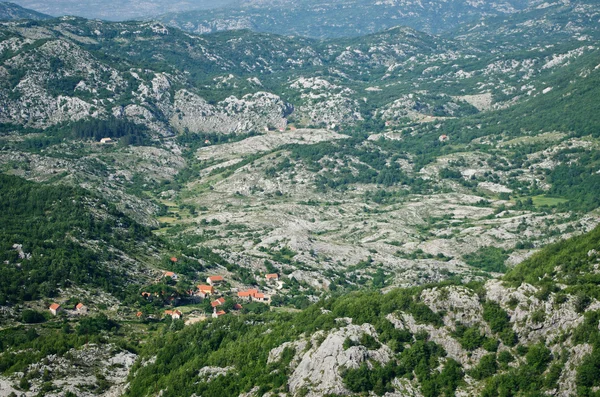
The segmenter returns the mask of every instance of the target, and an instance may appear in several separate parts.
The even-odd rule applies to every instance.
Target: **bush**
[[[22,316],[22,320],[24,323],[31,324],[42,323],[46,321],[46,317],[41,313],[37,311],[29,309],[23,311]]]

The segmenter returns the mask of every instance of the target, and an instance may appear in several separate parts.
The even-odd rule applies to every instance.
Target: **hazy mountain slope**
[[[159,0],[129,0],[123,1],[105,0],[100,2],[91,0],[74,1],[68,0],[54,0],[41,2],[37,0],[17,0],[16,3],[24,7],[55,16],[71,15],[93,19],[99,19],[117,21],[148,17],[168,12],[174,12],[196,10],[201,10],[225,6],[234,0],[190,0],[186,1],[180,0],[171,1]]]
[[[493,17],[471,24],[465,24],[452,33],[453,37],[472,43],[486,43],[492,46],[495,51],[501,51],[521,49],[528,49],[539,46],[556,46],[575,39],[583,43],[597,41],[600,37],[597,20],[600,15],[600,6],[597,2],[586,0],[577,0],[566,2],[546,3],[528,10],[513,14],[508,18],[504,16]]]
[[[169,14],[159,17],[162,22],[194,32],[203,33],[234,29],[248,29],[265,32],[319,38],[357,36],[375,32],[400,25],[407,26],[430,33],[437,33],[449,30],[461,23],[473,21],[489,15],[510,14],[540,2],[525,0],[474,2],[455,0],[442,2],[432,1],[384,1],[376,2],[361,0],[349,0],[332,2],[308,0],[277,0],[275,1],[250,1],[235,3],[226,8],[203,11]]]
[[[51,16],[47,15],[31,10],[24,8],[16,4],[7,2],[0,2],[0,20],[16,20],[21,19],[40,20],[53,18]]]

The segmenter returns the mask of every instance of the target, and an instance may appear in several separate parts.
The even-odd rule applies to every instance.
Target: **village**
[[[243,313],[245,306],[258,304],[264,305],[268,308],[276,291],[283,288],[283,284],[278,273],[269,273],[261,277],[265,291],[253,286],[247,288],[233,287],[224,275],[211,275],[194,287],[181,291],[181,288],[175,288],[181,280],[181,276],[173,271],[161,271],[160,275],[155,280],[154,284],[147,287],[140,294],[142,308],[134,312],[136,319],[143,321],[154,321],[167,319],[174,320],[184,320],[186,325],[191,324],[211,318],[217,318],[230,314],[234,315]],[[54,302],[48,308],[51,315],[82,316],[87,315],[90,310],[84,303],[80,302],[75,305],[61,304]],[[179,260],[175,257],[171,257],[170,262],[175,263]],[[164,309],[165,305],[170,308]]]

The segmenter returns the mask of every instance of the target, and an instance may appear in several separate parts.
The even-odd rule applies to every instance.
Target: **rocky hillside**
[[[138,364],[133,367],[126,395],[191,395],[216,396],[224,390],[231,395],[257,396],[265,393],[297,396],[348,395],[408,395],[429,396],[452,395],[526,395],[538,393],[560,396],[591,394],[598,386],[599,320],[600,297],[596,282],[600,228],[589,234],[551,246],[524,262],[503,279],[465,285],[449,283],[416,289],[394,290],[381,294],[377,292],[331,297],[299,313],[273,313],[258,316],[221,319],[188,328],[145,347]],[[573,274],[582,274],[580,279],[570,279]]]
[[[7,2],[0,2],[0,20],[17,20],[21,19],[38,20],[49,19],[52,18],[48,15],[24,8],[16,4]]]
[[[319,40],[245,31],[228,31],[199,36],[156,22],[107,22],[70,17],[39,21],[0,22],[0,202],[2,207],[0,305],[0,388],[18,395],[274,395],[513,395],[590,395],[598,387],[595,348],[598,327],[596,277],[600,206],[600,56],[592,3],[575,2],[529,8],[516,14],[497,35],[481,32],[483,23],[500,28],[503,17],[481,20],[441,37],[400,26],[362,37]],[[211,276],[221,276],[223,281],[209,297],[199,288]],[[61,304],[63,312],[50,313],[51,303]]]

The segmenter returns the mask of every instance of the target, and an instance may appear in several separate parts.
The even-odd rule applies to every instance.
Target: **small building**
[[[63,309],[58,303],[52,303],[49,307],[49,311],[50,311],[52,315],[56,316],[57,315],[64,310]]]
[[[253,301],[270,304],[271,302],[271,296],[261,293],[256,289],[248,289],[250,290],[242,291],[238,292],[238,298],[240,298],[246,301]]]
[[[234,303],[233,310],[242,310],[243,308],[244,307],[240,304],[236,303],[235,305]]]
[[[205,140],[204,143],[206,145],[211,145],[211,141],[209,140]]]
[[[440,142],[445,142],[449,141],[449,136],[444,134],[445,135],[440,135],[438,139],[439,139]]]
[[[165,271],[167,272],[164,272],[163,277],[164,278],[168,277],[172,279],[173,280],[177,280],[178,278],[177,274],[173,272],[169,271]]]
[[[268,282],[272,281],[275,282],[279,280],[279,275],[274,273],[272,274],[266,274],[265,277],[267,281]]]
[[[254,296],[254,295],[258,293],[258,290],[256,289],[248,289],[250,290],[242,291],[238,292],[238,298],[240,298],[247,301],[251,301]]]
[[[164,316],[171,316],[172,319],[175,320],[181,319],[183,315],[179,310],[165,310],[164,314],[166,315]]]
[[[145,298],[149,298],[151,297],[151,293],[149,292],[143,292],[142,291],[141,296]]]
[[[198,292],[198,294],[204,298],[208,296],[212,295],[215,293],[215,289],[213,286],[207,285],[199,285],[197,286]]]
[[[178,258],[176,257],[171,257],[170,260],[171,262],[176,263],[178,260]]]
[[[75,307],[75,311],[80,314],[86,314],[88,310],[87,306],[80,302]]]
[[[144,314],[140,311],[139,310],[136,314],[137,319],[138,318],[141,318],[143,315]]]
[[[101,144],[111,144],[115,143],[115,141],[109,137],[105,138],[102,138],[100,141]]]
[[[216,299],[217,300],[211,302],[211,306],[214,308],[218,307],[219,306],[224,304],[225,303],[225,299],[223,297]]]
[[[218,309],[214,308],[212,316],[213,318],[217,318],[222,316],[226,314],[226,312],[222,310],[218,311],[216,310]]]
[[[253,296],[252,300],[258,302],[269,304],[271,303],[271,298],[270,296],[263,293],[258,293]]]
[[[218,285],[224,282],[224,278],[221,276],[209,276],[207,279],[207,284],[209,284],[211,286]]]

